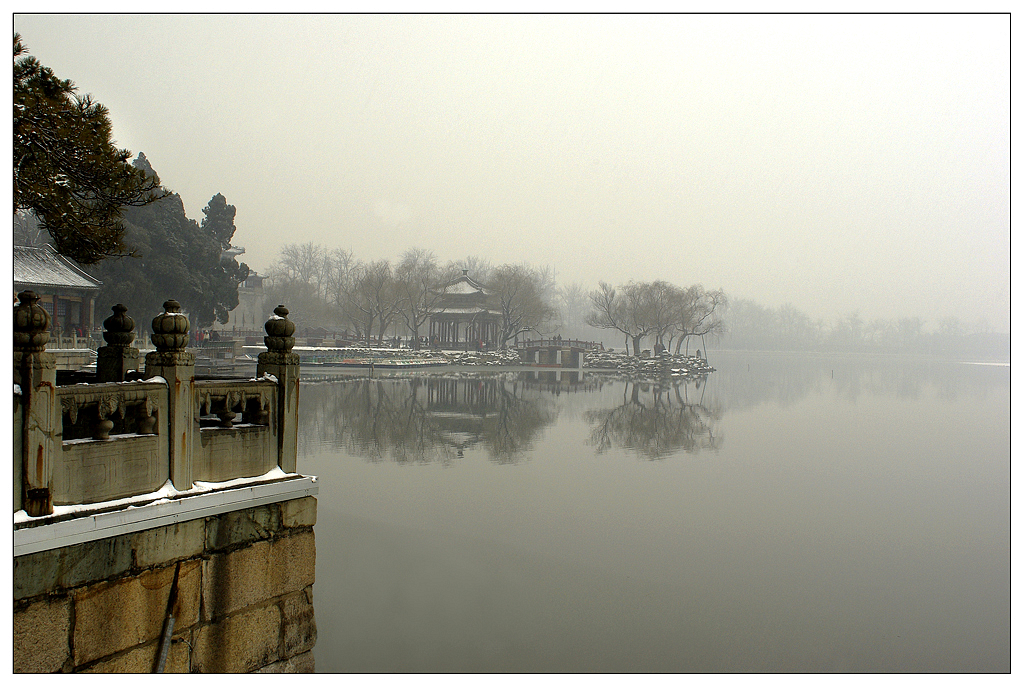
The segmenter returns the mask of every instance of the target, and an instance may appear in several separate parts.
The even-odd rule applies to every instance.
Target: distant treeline
[[[476,257],[442,263],[429,251],[417,248],[408,249],[394,264],[389,260],[363,261],[347,250],[331,249],[311,243],[286,245],[265,275],[264,286],[270,302],[287,304],[300,333],[308,327],[334,328],[346,338],[377,343],[408,337],[417,348],[429,329],[430,316],[441,308],[446,291],[465,273],[476,282],[487,285],[490,296],[487,306],[500,315],[497,338],[500,347],[529,331],[541,336],[553,334],[559,327],[556,309],[551,304],[561,297],[550,268],[537,268],[524,264],[504,264],[496,267]]]
[[[394,337],[421,336],[430,311],[440,304],[435,290],[466,270],[475,281],[488,285],[506,307],[506,335],[543,338],[557,334],[567,338],[600,341],[609,347],[625,347],[635,354],[648,349],[688,349],[694,336],[704,346],[736,350],[905,353],[1009,359],[1009,335],[990,332],[983,324],[968,325],[951,316],[933,326],[919,317],[866,320],[855,312],[829,322],[811,317],[790,305],[770,308],[749,299],[728,299],[722,290],[708,290],[699,284],[681,288],[663,281],[631,282],[615,287],[601,281],[595,290],[579,283],[557,284],[554,268],[521,264],[495,266],[476,256],[442,263],[429,251],[413,248],[397,260],[360,261],[352,252],[310,243],[286,245],[266,273],[267,303],[286,303],[300,328],[320,326],[344,327],[359,337],[380,341]]]
[[[814,318],[788,304],[775,308],[767,307],[748,299],[737,299],[727,304],[724,315],[725,329],[718,342],[722,348],[737,350],[798,351],[877,353],[910,353],[948,356],[1009,359],[1009,334],[993,332],[984,322],[967,324],[955,317],[945,317],[933,326],[918,316],[892,319],[875,318],[868,320],[853,312],[830,322]]]
[[[602,281],[597,289],[589,291],[580,284],[557,285],[552,267],[535,267],[525,264],[506,264],[494,267],[487,261],[474,256],[441,264],[432,252],[417,248],[409,249],[394,263],[388,260],[362,261],[350,251],[310,243],[285,245],[263,281],[270,302],[288,304],[300,332],[306,327],[333,327],[342,329],[349,338],[377,342],[409,336],[417,346],[432,313],[440,311],[446,288],[463,273],[485,287],[489,295],[488,307],[501,315],[499,345],[503,347],[518,337],[580,339],[605,342],[608,332],[617,332],[616,340],[640,356],[642,345],[664,350],[675,344],[677,351],[692,337],[701,337],[721,331],[720,307],[726,302],[723,291],[707,291],[700,284],[682,288],[663,281],[645,282],[631,281],[616,288]]]

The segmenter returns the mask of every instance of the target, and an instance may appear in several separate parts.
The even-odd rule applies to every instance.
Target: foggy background
[[[14,26],[33,56],[109,108],[117,146],[145,153],[166,187],[181,195],[190,219],[219,191],[237,210],[234,242],[247,250],[240,259],[264,273],[285,244],[310,242],[351,250],[360,260],[395,259],[411,246],[432,250],[442,262],[475,255],[497,264],[520,261],[554,267],[559,284],[663,279],[678,284],[698,283],[774,307],[788,303],[814,317],[833,318],[857,310],[863,318],[921,316],[929,329],[947,315],[1009,332],[1009,15],[671,15],[549,16],[15,15]]]

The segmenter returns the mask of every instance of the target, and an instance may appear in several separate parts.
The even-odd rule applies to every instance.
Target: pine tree
[[[73,82],[60,78],[29,55],[19,35],[14,35],[14,90],[13,151],[14,211],[31,210],[52,238],[57,251],[82,264],[93,264],[105,257],[126,254],[122,208],[145,205],[159,198],[158,183],[128,163],[131,152],[116,148],[111,140],[112,130],[107,109],[87,96],[78,96]]]
[[[220,243],[222,250],[228,249],[235,230],[234,221],[236,210],[234,206],[227,204],[225,197],[218,192],[203,210],[205,217],[202,223],[202,228]]]
[[[235,231],[234,222],[235,208],[227,204],[222,195],[217,194],[203,211],[206,215],[202,225],[187,217],[180,195],[161,189],[165,196],[147,206],[126,208],[124,215],[126,230],[124,241],[132,250],[133,256],[102,261],[92,269],[93,274],[104,282],[100,297],[101,302],[124,303],[140,322],[148,322],[147,318],[158,313],[163,302],[169,298],[177,299],[189,315],[193,328],[207,328],[216,320],[226,323],[229,311],[238,304],[238,287],[248,276],[250,268],[225,252]],[[133,164],[156,181],[157,175],[141,152]]]
[[[208,246],[204,252],[207,280],[196,314],[201,326],[209,326],[215,317],[221,323],[227,322],[229,311],[238,305],[238,286],[248,277],[249,269],[245,263],[238,263],[233,255],[228,253],[235,230],[234,219],[236,212],[235,206],[228,205],[223,195],[218,192],[203,210],[205,217],[200,228],[200,240]]]

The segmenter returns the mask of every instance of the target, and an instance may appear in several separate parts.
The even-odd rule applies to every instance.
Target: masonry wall
[[[313,606],[316,499],[310,496],[18,557],[14,559],[14,672],[149,673],[154,667],[176,564],[180,563],[177,618],[164,672],[269,673],[314,672],[313,649],[317,637]]]

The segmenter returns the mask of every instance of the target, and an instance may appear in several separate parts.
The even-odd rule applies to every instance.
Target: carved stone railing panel
[[[13,399],[13,433],[14,479],[13,484],[14,512],[23,508],[22,482],[24,474],[24,469],[22,457],[23,447],[22,427],[24,420],[24,409],[21,388],[15,384]]]
[[[162,381],[149,381],[74,385],[56,388],[55,404],[60,413],[61,440],[54,466],[53,486],[53,502],[58,505],[94,503],[154,491],[165,483],[169,475],[166,423],[168,390],[166,383]]]
[[[214,414],[217,418],[215,426],[223,428],[236,427],[235,418],[241,416],[239,425],[269,425],[277,399],[278,383],[272,379],[265,378],[253,380],[199,380],[195,382],[196,416],[200,418],[200,427],[214,426],[210,416]]]
[[[159,434],[160,406],[166,407],[167,386],[163,381],[108,383],[57,387],[56,392],[61,414],[61,436],[64,441],[84,439],[108,440],[112,434]]]
[[[250,477],[264,474],[278,464],[277,428],[272,425],[271,418],[276,418],[279,399],[279,386],[276,380],[268,377],[256,380],[196,380],[194,391],[197,417],[200,424],[199,436],[193,451],[193,476],[195,480],[216,482],[241,477]]]

